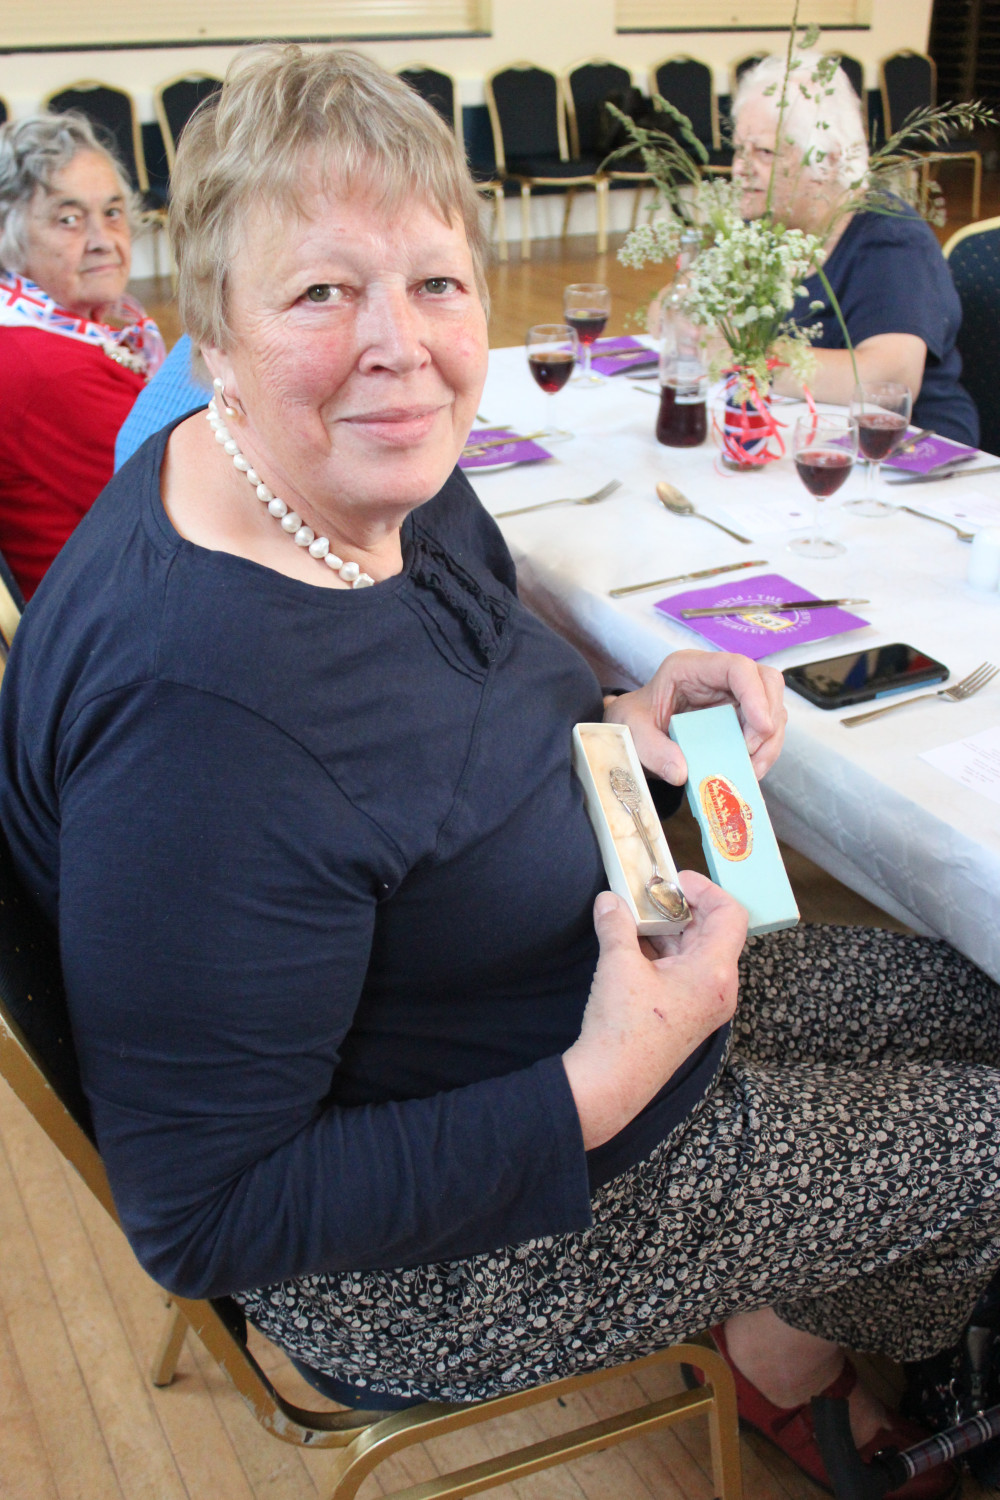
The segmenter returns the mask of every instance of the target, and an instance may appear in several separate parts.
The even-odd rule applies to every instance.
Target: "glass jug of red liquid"
[[[708,379],[695,340],[686,336],[679,336],[668,313],[664,320],[664,342],[660,360],[660,405],[656,427],[656,437],[661,444],[677,447],[699,446],[707,438],[707,395]]]

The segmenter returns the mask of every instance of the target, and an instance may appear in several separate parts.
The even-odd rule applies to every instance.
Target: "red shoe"
[[[781,1408],[770,1402],[738,1369],[728,1352],[723,1324],[709,1330],[713,1341],[734,1374],[740,1422],[775,1445],[805,1474],[828,1493],[833,1491],[815,1436],[810,1405],[806,1402],[793,1408]],[[884,1500],[947,1500],[957,1492],[960,1477],[954,1466],[948,1463],[918,1476],[886,1496]],[[890,1413],[890,1423],[858,1451],[866,1463],[888,1446],[902,1451],[925,1439],[929,1433],[895,1413]],[[834,1398],[847,1398],[857,1382],[857,1371],[847,1357],[840,1375],[820,1394]]]

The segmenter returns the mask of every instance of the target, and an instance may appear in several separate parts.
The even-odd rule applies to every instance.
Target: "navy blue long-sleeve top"
[[[0,697],[0,816],[26,884],[58,927],[70,1013],[85,1088],[122,1222],[142,1263],[165,1287],[190,1296],[218,1295],[314,1272],[428,1263],[587,1226],[592,1188],[647,1153],[706,1089],[721,1056],[722,1034],[702,1046],[628,1130],[587,1157],[560,1053],[576,1039],[597,956],[590,909],[603,869],[569,762],[572,724],[601,717],[601,692],[582,658],[519,605],[511,561],[498,531],[460,474],[403,525],[403,572],[363,592],[328,591],[182,540],[158,498],[165,432],[152,439],[112,482],[57,560],[20,626]]]
[[[823,268],[838,301],[853,345],[884,333],[909,333],[923,340],[927,350],[922,386],[912,409],[915,423],[960,442],[979,443],[979,419],[973,400],[960,382],[961,360],[956,344],[963,313],[950,270],[931,227],[910,207],[891,195],[886,195],[887,212],[855,213]],[[844,349],[845,343],[839,321],[817,273],[805,280],[806,296],[797,300],[792,317],[803,325],[819,324],[822,330],[814,348]],[[815,299],[824,305],[816,313],[808,310]]]

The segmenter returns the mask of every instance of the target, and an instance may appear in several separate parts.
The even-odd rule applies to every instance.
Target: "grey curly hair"
[[[782,120],[782,134],[801,153],[808,172],[817,177],[834,177],[845,189],[864,175],[868,161],[866,131],[860,102],[847,75],[828,58],[817,52],[797,52],[794,56],[795,67],[789,76],[785,110]],[[751,99],[765,98],[777,119],[786,65],[785,56],[769,55],[743,74],[733,100],[732,117],[735,125],[743,106]]]
[[[228,305],[230,271],[249,212],[255,203],[308,215],[311,169],[318,167],[322,180],[349,193],[355,188],[374,192],[384,208],[404,215],[415,200],[430,205],[447,223],[457,219],[465,228],[481,297],[486,301],[484,265],[486,240],[481,222],[482,204],[454,135],[435,112],[407,84],[358,52],[339,48],[308,53],[294,44],[249,48],[231,63],[222,90],[202,103],[184,129],[171,178],[169,228],[178,270],[178,298],[181,320],[196,346],[228,347],[232,336]]]
[[[131,227],[135,230],[138,218],[136,197],[117,158],[98,138],[89,120],[76,111],[61,114],[42,113],[0,125],[0,268],[13,273],[24,271],[27,254],[27,218],[29,205],[38,189],[48,189],[55,173],[68,165],[80,151],[92,152],[106,158],[118,177]]]

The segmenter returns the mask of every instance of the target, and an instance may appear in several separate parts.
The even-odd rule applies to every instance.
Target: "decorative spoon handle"
[[[614,767],[609,775],[613,792],[622,805],[629,811],[651,863],[654,875],[659,875],[655,852],[642,821],[640,813],[641,797],[637,783],[631,773],[620,767]]]

